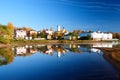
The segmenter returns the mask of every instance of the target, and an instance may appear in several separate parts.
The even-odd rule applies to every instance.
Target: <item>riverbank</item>
[[[10,44],[4,44],[0,43],[0,48],[9,47],[13,46]]]
[[[31,45],[44,44],[88,44],[101,43],[111,43],[111,41],[100,41],[86,40],[13,40],[8,44],[6,44],[0,43],[0,47],[7,47],[11,46],[24,45]]]
[[[20,45],[32,45],[45,44],[88,44],[101,43],[105,42],[106,43],[112,43],[109,41],[100,41],[86,40],[20,40],[16,41],[12,41],[11,44],[11,45],[15,46]]]
[[[47,43],[90,43],[103,42],[113,42],[111,41],[100,41],[86,40],[14,40],[10,42],[14,44],[19,43],[44,43],[42,44]]]
[[[116,46],[118,47],[108,48],[98,48],[103,51],[104,54],[103,55],[104,58],[113,65],[114,68],[115,66],[115,70],[116,68],[119,72],[120,70],[120,46]]]

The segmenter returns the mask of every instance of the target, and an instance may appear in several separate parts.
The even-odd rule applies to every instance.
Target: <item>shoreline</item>
[[[63,40],[65,41],[61,40],[50,40],[46,41],[47,40],[43,41],[28,41],[30,42],[26,41],[13,42],[10,44],[4,44],[0,43],[0,48],[9,47],[17,46],[32,45],[47,44],[45,45],[50,44],[90,44],[105,43],[111,43],[113,42],[99,41],[89,41],[91,40],[87,41],[86,40],[82,41],[78,41],[78,40],[73,41],[69,41]],[[116,69],[120,71],[120,63],[119,65],[120,61],[120,46],[116,46],[118,47],[108,48],[101,47],[103,48],[96,48],[99,49],[103,52],[103,56],[105,59],[106,60],[111,64],[112,64],[112,66]],[[119,45],[119,42],[118,43]]]
[[[0,48],[3,47],[7,47],[21,45],[29,45],[27,44],[31,45],[44,44],[89,44],[102,43],[112,43],[112,41],[100,41],[86,40],[19,40],[17,41],[10,41],[12,42],[8,44],[0,43]],[[118,41],[118,45],[120,42],[120,41]]]
[[[120,46],[112,48],[96,48],[99,49],[102,51],[103,51],[103,56],[105,59],[106,60],[111,64],[112,64],[112,65],[116,70],[120,71]]]

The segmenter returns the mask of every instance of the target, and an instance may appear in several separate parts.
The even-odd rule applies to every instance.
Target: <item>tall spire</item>
[[[57,25],[57,31],[60,31],[60,25]]]

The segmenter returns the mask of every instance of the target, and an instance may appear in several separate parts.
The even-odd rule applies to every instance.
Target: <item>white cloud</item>
[[[58,3],[60,3],[65,5],[76,6],[83,8],[89,8],[87,9],[91,8],[89,9],[94,9],[98,11],[98,10],[102,10],[115,11],[120,11],[120,4],[111,4],[103,2],[81,2],[69,0],[62,0]]]

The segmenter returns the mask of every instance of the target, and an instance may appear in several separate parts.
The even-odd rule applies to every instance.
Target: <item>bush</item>
[[[0,43],[2,43],[6,44],[10,43],[10,40],[8,39],[2,38],[4,37],[0,37]]]

